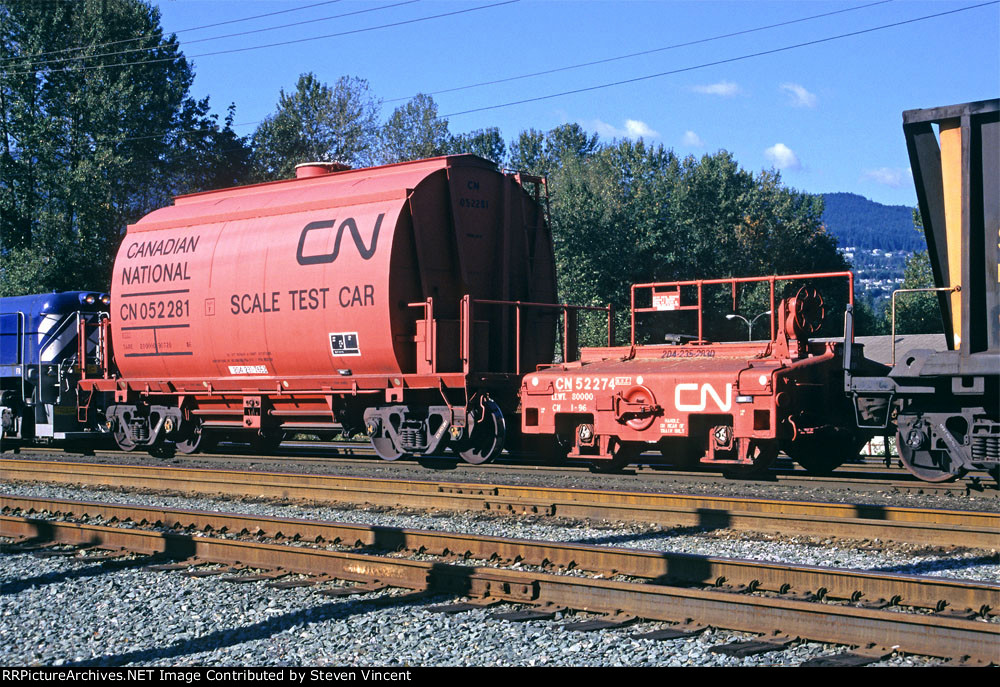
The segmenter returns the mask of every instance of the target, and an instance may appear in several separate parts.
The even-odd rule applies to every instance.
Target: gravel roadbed
[[[214,666],[327,666],[729,666],[796,665],[815,657],[841,653],[845,648],[804,642],[780,651],[740,659],[709,652],[711,647],[752,636],[714,629],[692,638],[662,641],[632,638],[633,634],[665,627],[660,623],[639,623],[627,628],[585,633],[562,629],[560,622],[578,617],[515,624],[489,618],[490,609],[447,615],[428,611],[429,606],[454,600],[446,596],[418,597],[399,590],[387,590],[359,598],[332,599],[318,594],[318,588],[272,589],[260,582],[233,585],[206,578],[189,578],[174,572],[151,572],[124,562],[99,564],[10,553],[2,555],[0,610],[0,661],[5,665],[105,666],[109,665]],[[894,656],[875,665],[916,666],[940,664],[940,660],[911,656]]]
[[[1,554],[0,661],[6,665],[157,665],[518,666],[551,665],[594,666],[726,666],[797,665],[811,658],[839,653],[846,648],[803,642],[781,651],[741,658],[712,653],[709,648],[753,636],[712,629],[696,637],[664,641],[637,639],[631,635],[667,626],[647,621],[625,628],[582,633],[562,628],[561,622],[586,617],[572,615],[552,621],[513,623],[488,618],[493,609],[446,615],[427,611],[430,606],[456,600],[450,596],[417,597],[396,589],[358,597],[333,599],[318,594],[319,587],[282,590],[265,587],[263,582],[234,585],[207,578],[188,578],[176,572],[154,572],[126,562],[89,563],[68,558],[39,558],[23,553]],[[332,521],[709,555],[845,568],[1000,581],[1000,558],[996,551],[952,551],[876,542],[849,543],[718,531],[669,531],[634,523],[582,523],[531,516],[395,511],[379,508],[337,508],[307,504],[203,498],[37,484],[5,483],[2,490],[9,494]],[[893,656],[874,665],[899,666],[941,664],[941,660],[910,656]]]
[[[339,508],[268,501],[240,501],[127,492],[110,489],[88,489],[39,484],[5,484],[3,490],[12,495],[121,503],[148,506],[251,514],[261,516],[294,518],[560,542],[588,544],[655,551],[663,551],[797,564],[1000,582],[1000,554],[995,550],[943,550],[939,548],[886,542],[848,542],[720,530],[695,531],[690,528],[667,530],[640,523],[583,523],[533,516],[436,512],[403,512],[381,508]]]

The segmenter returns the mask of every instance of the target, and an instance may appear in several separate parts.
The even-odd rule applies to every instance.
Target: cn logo
[[[721,411],[727,411],[731,409],[732,395],[732,384],[725,384],[725,401],[720,397],[712,385],[708,383],[700,385],[693,383],[683,383],[675,386],[675,408],[680,411],[691,412],[700,412],[706,410],[709,395]],[[682,394],[688,403],[682,402]]]
[[[369,260],[375,253],[377,241],[384,213],[380,213],[377,217],[371,239],[370,246],[366,248],[360,234],[354,218],[347,218],[338,226],[333,251],[327,254],[303,255],[308,232],[324,229],[332,229],[336,224],[336,220],[310,222],[303,228],[298,242],[297,255],[297,260],[300,265],[325,264],[334,262],[338,256],[345,229],[349,231],[360,256],[365,260]]]

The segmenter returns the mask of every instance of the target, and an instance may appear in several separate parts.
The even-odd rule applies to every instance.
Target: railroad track
[[[996,662],[1000,623],[983,621],[1000,605],[1000,584],[870,573],[686,555],[367,526],[70,501],[3,496],[0,532],[19,543],[12,550],[48,549],[55,544],[73,546],[65,555],[84,549],[90,561],[127,552],[156,558],[163,568],[245,582],[299,575],[307,578],[275,583],[288,586],[336,582],[356,583],[323,590],[331,596],[369,593],[390,586],[422,593],[471,597],[471,602],[442,608],[448,613],[505,602],[529,606],[510,619],[546,618],[566,608],[601,615],[585,629],[621,626],[637,618],[679,623],[664,636],[695,634],[707,626],[763,634],[761,641],[777,650],[798,639],[862,646],[864,650],[846,660],[876,660],[894,650],[944,658],[967,658],[980,663]],[[54,516],[128,523],[130,528],[61,521]],[[49,513],[48,520],[9,513]],[[926,611],[885,610],[885,606],[905,606]],[[227,538],[201,536],[207,533],[226,533]],[[502,567],[518,562],[518,571]]]
[[[782,486],[859,491],[889,491],[905,493],[970,495],[985,498],[1000,498],[1000,489],[987,474],[969,475],[963,480],[945,483],[932,483],[919,480],[900,468],[888,468],[878,460],[865,463],[846,465],[827,476],[810,475],[792,466],[774,468],[761,475],[741,477],[742,481],[778,484]],[[366,457],[376,464],[382,463],[368,443],[339,443],[320,446],[307,442],[286,442],[281,455],[248,452],[236,446],[231,453],[176,454],[172,460],[208,463],[276,463],[324,465],[333,468],[348,468]],[[579,463],[569,463],[560,465],[526,464],[516,458],[503,458],[487,466],[466,464],[453,456],[420,458],[420,465],[431,471],[446,470],[451,473],[471,476],[482,475],[487,471],[496,474],[573,474],[590,475],[589,466]],[[663,464],[637,462],[619,474],[634,475],[646,482],[691,484],[710,483],[725,479],[718,472],[679,470]],[[116,450],[97,450],[93,454],[118,459],[143,460],[142,455]],[[57,456],[50,448],[20,448],[21,453],[44,456]],[[336,456],[328,455],[335,450]]]
[[[733,530],[888,542],[892,541],[934,546],[993,549],[1000,540],[1000,513],[935,510],[851,504],[825,503],[516,486],[397,480],[354,477],[33,461],[3,460],[2,479],[123,488],[143,488],[244,498],[257,497],[406,508],[527,514],[586,520],[636,521],[666,527],[694,527],[703,530]]]

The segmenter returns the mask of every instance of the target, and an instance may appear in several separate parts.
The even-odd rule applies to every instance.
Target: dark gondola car
[[[972,470],[984,470],[1000,480],[1000,236],[1000,99],[903,112],[903,123],[935,284],[941,308],[948,350],[897,350],[888,376],[872,377],[848,367],[846,391],[855,399],[859,421],[869,427],[895,429],[900,457],[907,469],[925,481],[947,481]]]

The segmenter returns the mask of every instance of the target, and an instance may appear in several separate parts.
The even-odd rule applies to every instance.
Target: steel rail
[[[890,646],[902,652],[946,658],[966,657],[981,662],[997,661],[1000,642],[1000,624],[977,621],[705,590],[623,582],[366,555],[295,546],[254,543],[140,530],[103,527],[0,516],[0,533],[34,543],[53,542],[107,549],[123,549],[141,554],[165,556],[179,560],[294,572],[332,579],[377,583],[423,592],[469,596],[490,601],[503,601],[684,623],[690,620],[736,631],[773,634],[776,630],[794,638],[842,644]]]
[[[114,487],[135,487],[228,496],[302,499],[312,501],[426,509],[541,514],[570,518],[645,522],[667,527],[690,527],[902,542],[938,546],[992,549],[1000,539],[1000,513],[934,510],[854,504],[824,503],[517,486],[277,473],[11,460],[0,460],[1,479]]]
[[[882,603],[942,610],[946,608],[984,613],[1000,609],[1000,585],[975,581],[848,570],[655,551],[647,551],[571,543],[558,543],[422,530],[190,510],[0,495],[0,508],[5,513],[45,513],[77,519],[91,518],[205,532],[250,533],[259,536],[317,542],[329,542],[387,550],[401,550],[446,556],[455,555],[481,560],[519,561],[529,565],[641,578],[662,583],[736,587],[807,597]]]
[[[921,481],[901,468],[887,468],[883,465],[844,465],[831,475],[810,475],[793,468],[773,468],[763,475],[746,477],[746,481],[753,484],[761,482],[774,483],[784,486],[798,486],[871,491],[890,489],[897,492],[940,493],[998,498],[1000,491],[986,472],[968,475],[965,481],[936,483]],[[335,466],[353,466],[362,458],[370,458],[374,464],[381,464],[370,444],[349,444],[334,449],[339,455],[323,455],[323,448],[294,444],[287,447],[296,453],[279,455],[268,455],[250,452],[177,454],[175,460],[214,462],[244,461],[284,463],[311,463]],[[449,457],[429,456],[421,460],[454,463],[448,468],[458,473],[467,472],[481,476],[484,471],[541,473],[590,473],[589,467],[581,462],[567,463],[561,466],[520,464],[516,458],[504,458],[489,466],[467,464]],[[680,470],[657,463],[647,463],[640,460],[622,473],[627,476],[641,474],[644,480],[712,483],[723,479],[719,472]],[[52,449],[22,447],[19,452],[53,455]],[[114,450],[95,450],[94,455],[129,456],[129,452]]]
[[[309,460],[307,459],[338,461],[350,456],[369,456],[376,459],[377,455],[369,441],[338,441],[289,440],[281,442],[280,447],[293,453],[263,454],[242,444],[227,444],[233,452],[197,452],[193,454],[176,453],[174,457],[183,459],[222,458]],[[863,462],[844,464],[837,469],[846,472],[881,471],[898,474],[900,478],[926,485],[943,484],[923,482],[904,470],[895,458],[892,464],[886,467],[883,456],[865,456]],[[514,451],[505,454],[489,465],[496,465],[556,470],[568,467],[587,469],[586,461],[571,462],[558,466],[547,465],[539,466],[517,461],[520,456],[532,456]],[[639,456],[633,465],[641,467],[657,465],[676,471],[668,459],[661,459],[658,451],[651,449]],[[42,446],[25,445],[17,447],[16,451],[22,453],[72,454],[86,455],[78,451]],[[770,472],[777,475],[790,476],[790,472],[804,472],[795,466],[794,460],[781,454]],[[107,448],[94,448],[90,453],[120,456],[143,456],[144,452],[133,452]],[[456,467],[475,470],[483,468],[456,460]],[[430,459],[439,458],[451,460],[446,454],[424,456]],[[646,455],[658,456],[657,461],[645,461],[640,458]]]

